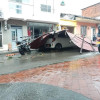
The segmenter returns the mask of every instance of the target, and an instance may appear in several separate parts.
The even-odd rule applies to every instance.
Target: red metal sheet
[[[31,49],[38,49],[42,46],[44,45],[48,38],[50,34],[45,34],[39,37],[34,40],[29,44]]]
[[[75,35],[71,33],[67,33],[73,43],[80,48],[82,47],[82,49],[88,50],[91,51],[95,51],[93,50],[98,51],[98,49],[95,42],[90,43],[92,42],[88,39],[86,38],[84,38],[84,43],[83,40],[83,38]],[[83,47],[82,46],[82,41],[83,43]],[[92,46],[91,47],[91,45],[92,45]]]

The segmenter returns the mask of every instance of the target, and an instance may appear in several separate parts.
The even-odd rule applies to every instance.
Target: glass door
[[[16,42],[17,41],[22,41],[22,38],[19,37],[22,37],[22,27],[12,27],[11,31],[12,37],[12,50],[17,49]]]

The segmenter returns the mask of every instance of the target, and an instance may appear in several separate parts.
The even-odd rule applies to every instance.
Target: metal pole
[[[80,53],[82,53],[83,45],[85,36],[83,36],[82,45],[81,46]]]
[[[91,46],[94,52],[95,52],[95,50],[92,44],[92,39],[91,42]]]

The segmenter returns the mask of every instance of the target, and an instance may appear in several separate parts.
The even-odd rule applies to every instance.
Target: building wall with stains
[[[90,38],[89,39],[93,38],[93,36],[91,36],[91,31],[92,33],[91,29],[94,28],[95,28],[95,36],[97,34],[98,30],[98,25],[94,23],[81,22],[77,22],[76,31],[77,29],[77,34],[80,35],[81,35],[81,26],[86,26],[86,37]]]
[[[82,9],[82,16],[89,17],[93,17],[91,18],[95,17],[99,17],[100,15],[100,1],[99,3],[92,5],[86,8]]]

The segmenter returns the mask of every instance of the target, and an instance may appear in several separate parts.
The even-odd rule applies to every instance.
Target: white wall
[[[2,8],[4,13],[5,19],[13,18],[17,18],[25,20],[29,19],[35,21],[33,20],[39,21],[57,22],[56,23],[58,22],[60,18],[59,9],[60,4],[59,0],[30,0],[30,3],[26,4],[27,3],[19,3],[13,2],[9,2],[9,0],[3,0],[2,5],[6,5],[1,7]],[[41,4],[44,4],[51,5],[51,12],[42,12],[40,6],[41,8]],[[17,4],[22,6],[22,14],[15,14],[17,13],[13,10],[15,9],[13,6],[16,5]],[[11,5],[12,5],[13,5],[12,7]]]
[[[9,15],[8,12],[9,14],[8,9],[8,0],[2,0],[0,3],[0,10],[2,10],[4,19],[8,19]]]
[[[34,14],[33,19],[45,21],[52,22],[58,22],[60,18],[59,11],[56,10],[59,9],[58,5],[58,1],[60,0],[47,0],[47,3],[46,0],[44,0],[44,3],[43,0],[35,0],[34,3]],[[51,12],[45,12],[41,11],[41,4],[44,4],[51,5]]]

